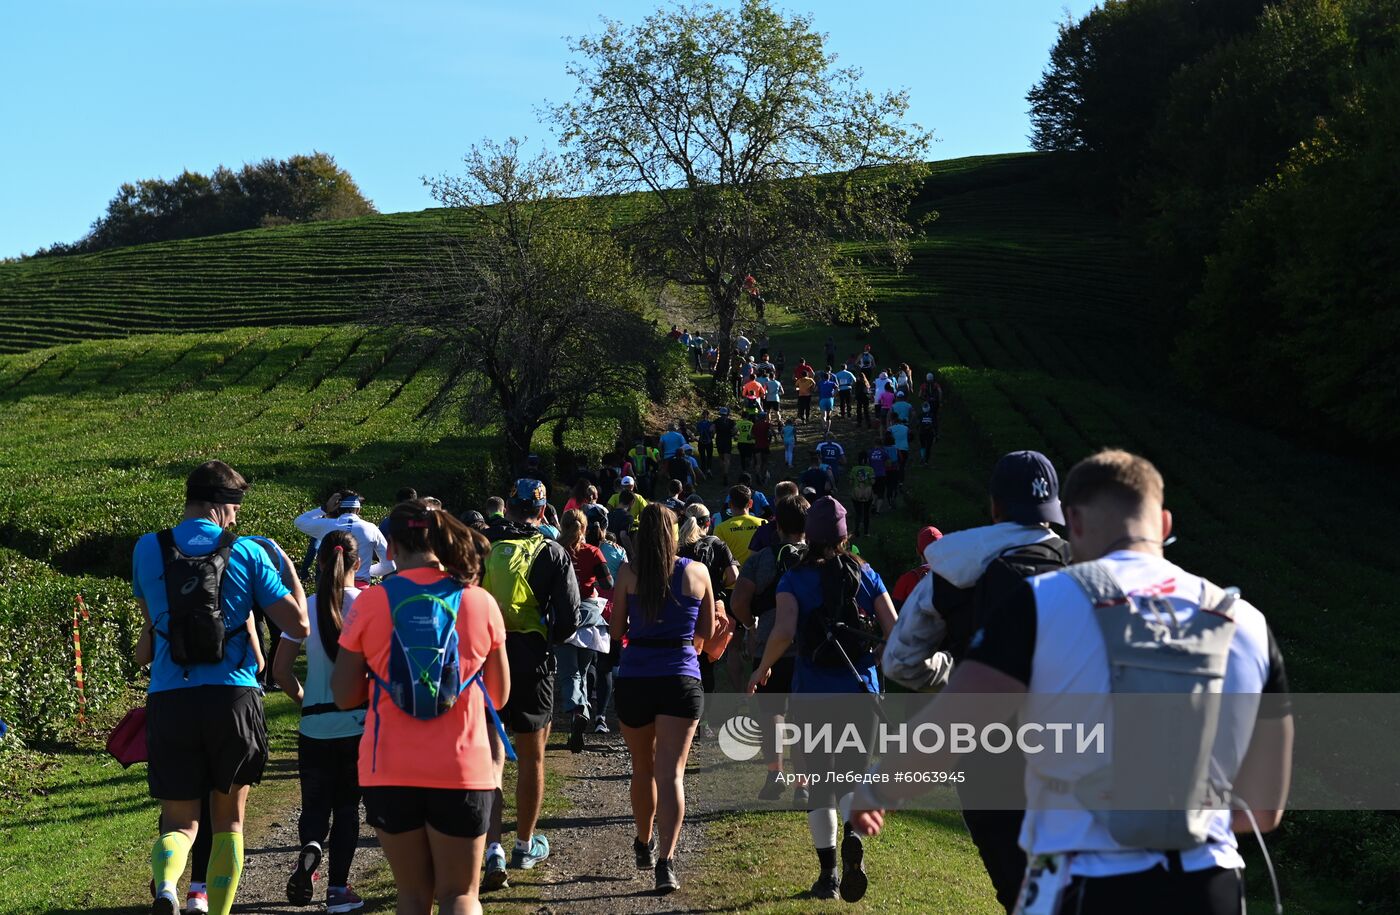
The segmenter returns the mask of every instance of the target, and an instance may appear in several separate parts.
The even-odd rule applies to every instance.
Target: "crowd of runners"
[[[719,685],[756,695],[768,772],[758,797],[805,811],[816,860],[813,898],[859,900],[867,893],[864,842],[915,787],[843,789],[805,775],[871,763],[810,753],[784,760],[772,738],[783,721],[820,721],[833,694],[878,695],[889,689],[955,692],[1113,692],[1108,666],[1120,653],[1093,618],[1104,602],[1172,617],[1173,632],[1227,618],[1230,630],[1215,645],[1226,691],[1273,694],[1223,763],[1252,819],[1267,831],[1282,816],[1291,728],[1282,660],[1261,614],[1231,591],[1224,592],[1161,557],[1171,531],[1160,474],[1144,458],[1109,450],[1080,461],[1061,488],[1055,466],[1035,450],[1007,453],[991,469],[989,525],[945,534],[927,525],[915,537],[920,561],[890,588],[858,551],[874,515],[896,508],[910,473],[934,459],[944,395],[936,375],[878,363],[870,345],[842,359],[829,337],[820,367],[741,336],[731,402],[617,446],[594,467],[571,463],[559,480],[533,455],[506,492],[474,508],[454,507],[405,488],[382,521],[367,520],[361,495],[343,490],[294,520],[312,543],[299,564],[272,540],[231,534],[249,484],[231,466],[211,460],[189,475],[183,521],[138,542],[132,586],[150,619],[138,650],[153,665],[148,706],[149,784],[162,812],[151,861],[153,913],[181,912],[177,882],[194,857],[184,911],[229,913],[242,869],[244,804],[268,757],[261,692],[279,687],[299,706],[300,850],[289,864],[287,901],[346,913],[364,905],[348,883],[363,809],[392,869],[400,912],[480,912],[479,892],[502,888],[555,853],[538,829],[549,737],[556,719],[568,730],[567,750],[581,753],[587,735],[620,730],[630,755],[635,867],[651,871],[659,894],[680,888],[676,852],[685,814],[685,769],[693,740],[712,736],[705,700]],[[1239,912],[1238,815],[1225,810],[1187,845],[1135,848],[1089,812],[1022,803],[1014,810],[964,810],[999,902],[1010,912]],[[1037,800],[1038,762],[974,756],[962,768],[1006,766]],[[505,844],[503,768],[515,763],[514,836]],[[711,345],[672,330],[703,366]],[[1030,908],[1035,896],[1053,896],[1057,908]]]

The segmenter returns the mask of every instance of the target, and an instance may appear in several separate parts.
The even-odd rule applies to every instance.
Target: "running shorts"
[[[653,724],[657,716],[667,716],[698,721],[703,712],[704,694],[701,681],[694,677],[673,675],[656,677],[617,677],[614,686],[614,704],[620,722],[628,727],[639,728]]]
[[[477,838],[487,832],[494,790],[449,789],[397,786],[371,786],[362,789],[367,823],[389,834],[400,834],[428,826],[445,835],[458,838]]]
[[[255,688],[232,686],[200,686],[160,691],[147,696],[148,789],[151,797],[163,800],[199,800],[214,790],[230,794],[235,786],[258,784],[268,757],[268,741],[261,694]]]
[[[819,398],[819,409],[822,411],[829,412],[835,409],[835,398]]]
[[[553,714],[556,661],[543,636],[533,632],[507,632],[506,646],[510,675],[510,689],[507,703],[499,710],[502,721],[514,733],[525,734],[538,732],[549,724]]]

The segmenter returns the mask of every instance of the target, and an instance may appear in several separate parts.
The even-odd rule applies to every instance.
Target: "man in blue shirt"
[[[187,480],[183,520],[171,530],[141,536],[133,552],[133,593],[146,616],[153,653],[147,710],[148,784],[150,794],[161,801],[161,833],[152,850],[152,878],[157,892],[151,911],[171,915],[179,911],[176,888],[198,828],[213,829],[214,840],[208,875],[210,911],[226,915],[231,909],[243,863],[242,825],[249,786],[260,780],[269,750],[249,617],[255,602],[289,636],[301,638],[309,634],[305,600],[298,585],[290,591],[262,546],[251,538],[236,538],[230,533],[249,485],[233,468],[218,460],[197,466]],[[201,798],[210,797],[212,823],[199,824]]]
[[[840,477],[840,469],[845,460],[844,448],[835,440],[829,430],[824,437],[823,441],[818,444],[816,449],[821,458],[821,462],[831,470],[833,478],[839,481]]]
[[[684,480],[689,477],[689,467],[684,457],[683,450],[686,443],[686,438],[679,430],[678,423],[673,421],[666,432],[662,433],[659,438],[659,443],[662,459],[666,464],[669,476],[673,479]]]

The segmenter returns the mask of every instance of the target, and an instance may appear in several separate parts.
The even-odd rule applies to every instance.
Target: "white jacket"
[[[947,652],[939,651],[947,632],[946,622],[933,605],[935,574],[959,589],[971,587],[979,580],[993,560],[1006,550],[1054,538],[1055,534],[1043,527],[1003,522],[948,534],[930,544],[923,553],[930,570],[905,600],[886,645],[882,659],[882,669],[887,677],[911,689],[925,690],[943,686],[952,672],[953,659]]]

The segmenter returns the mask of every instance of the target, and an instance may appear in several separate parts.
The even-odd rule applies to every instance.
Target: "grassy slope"
[[[890,576],[906,564],[913,519],[953,529],[983,522],[986,473],[998,452],[1038,446],[1063,468],[1100,445],[1124,445],[1146,453],[1164,469],[1181,539],[1172,558],[1227,583],[1237,584],[1267,612],[1285,650],[1295,690],[1386,690],[1399,652],[1386,624],[1396,611],[1396,574],[1383,549],[1391,539],[1380,509],[1398,496],[1396,484],[1372,471],[1215,418],[1183,404],[1160,370],[1162,329],[1143,313],[1128,245],[1104,221],[1077,208],[1037,157],[994,157],[940,164],[923,202],[941,213],[905,275],[879,274],[881,328],[872,337],[882,359],[942,369],[951,401],[935,470],[914,480],[914,516],[879,518],[871,553]],[[41,352],[0,360],[0,441],[19,436],[36,455],[41,431],[61,422],[94,447],[60,451],[63,473],[149,475],[150,495],[167,498],[173,468],[201,451],[194,442],[167,451],[153,470],[149,451],[171,431],[164,404],[204,389],[178,390],[205,353],[190,353],[168,366],[167,340],[146,338],[111,347]],[[1362,893],[1383,911],[1395,829],[1388,817],[1293,817],[1279,842],[1292,911],[1354,911]],[[320,460],[347,461],[376,448],[383,431],[346,442],[346,423],[313,407],[319,389],[303,374],[300,382],[250,391],[262,410],[286,410],[323,430],[319,435],[288,431],[300,418],[264,436],[247,436],[242,413],[204,433],[203,444],[242,448],[248,460],[261,460],[262,448],[277,449],[262,468],[274,480]],[[714,889],[740,905],[755,892],[724,877],[734,865],[798,888],[810,879],[805,832],[794,818],[736,817],[735,828],[752,840],[728,852],[715,842]],[[903,874],[883,902],[981,879],[970,851],[941,822],[911,823],[909,836],[873,852],[872,866]],[[298,246],[325,243],[353,224],[332,224],[180,243],[228,252],[241,245],[258,269],[245,319],[285,320],[266,307],[270,288],[293,288]],[[63,263],[0,268],[0,313],[21,336],[25,322],[14,292],[20,281],[71,289]],[[402,250],[391,236],[433,216],[429,213],[362,221],[378,252]],[[143,378],[124,405],[87,418],[115,373]],[[49,486],[41,462],[19,468],[9,447],[0,454],[6,484]],[[816,355],[826,330],[794,327],[774,335],[792,360],[799,346]],[[272,330],[271,339],[290,338],[265,358],[295,361],[311,331]],[[910,911],[969,911],[972,903],[914,895],[897,907]],[[222,282],[205,260],[187,259],[180,270],[212,295]],[[127,267],[140,270],[139,258],[197,253],[176,245],[131,250]],[[293,313],[300,324],[326,314],[333,300],[306,298]],[[136,317],[166,308],[135,293],[120,308]],[[134,417],[146,430],[123,445],[113,427]],[[120,351],[133,369],[91,365],[101,352]],[[58,512],[21,529],[42,534],[68,514]],[[279,516],[315,488],[303,479]],[[337,288],[347,295],[364,276],[351,272]],[[1346,891],[1316,875],[1345,875]],[[0,502],[0,530],[15,514]],[[100,318],[123,333],[111,307]],[[85,281],[93,289],[105,285],[99,271]],[[16,403],[31,422],[9,419]],[[327,404],[361,402],[349,392]],[[763,862],[754,858],[758,846],[774,850]],[[237,348],[239,334],[215,338]],[[23,271],[55,271],[42,281]]]

